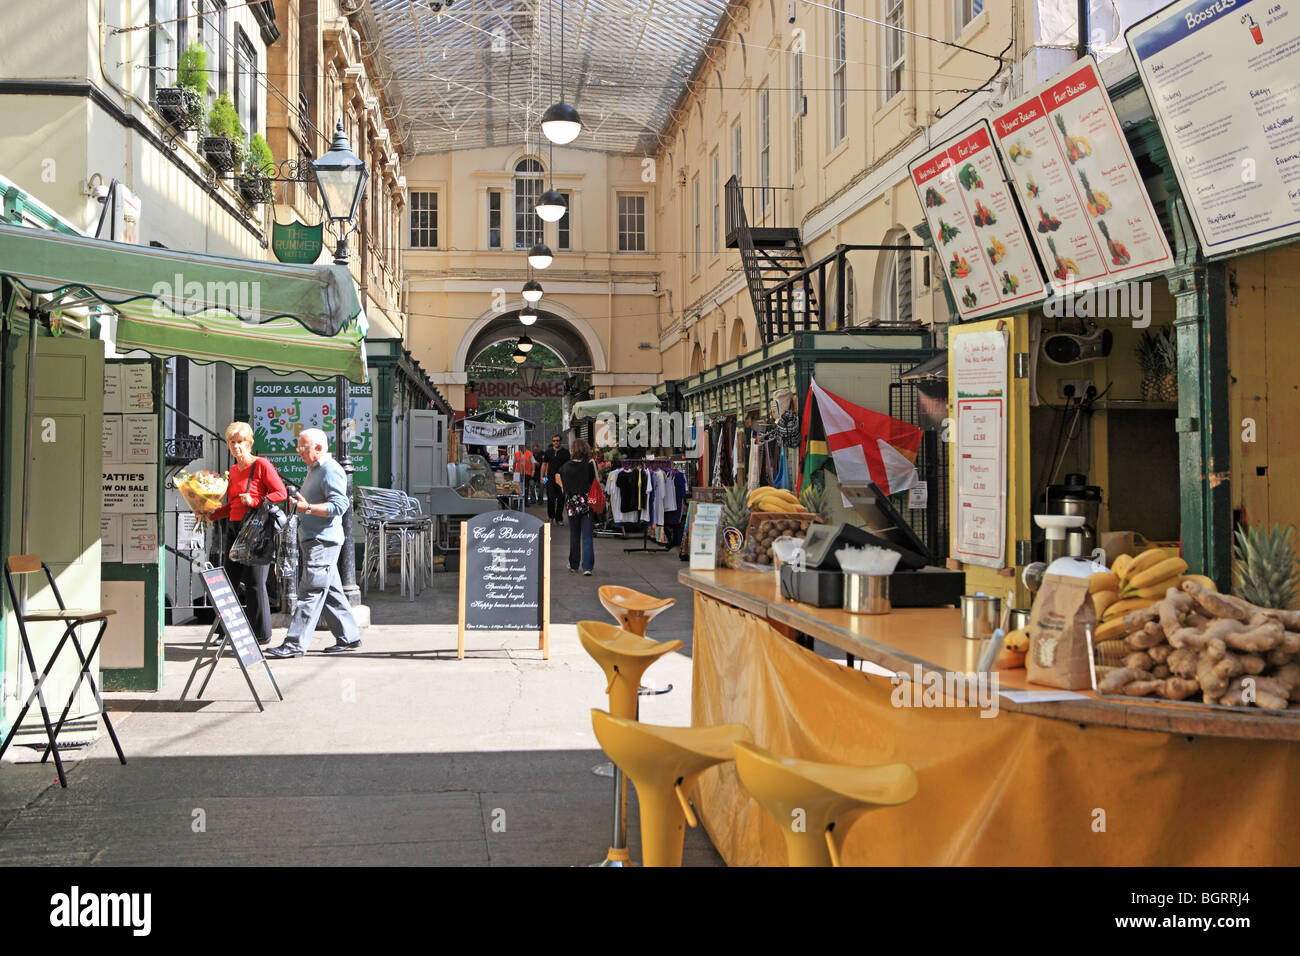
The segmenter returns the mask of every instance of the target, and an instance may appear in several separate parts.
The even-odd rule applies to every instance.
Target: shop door
[[[1002,319],[968,323],[949,327],[949,440],[951,555],[966,573],[966,594],[980,591],[1006,599],[1007,591],[1015,589],[1015,607],[1029,607],[1029,596],[1021,581],[1022,559],[1031,538],[1031,496],[1029,454],[1029,379],[1015,377],[1015,355],[1028,352],[1028,315],[1022,314]],[[998,336],[1003,336],[1004,346],[997,347]]]
[[[431,513],[431,490],[434,485],[447,485],[446,431],[447,425],[446,416],[434,410],[413,410],[408,413],[407,432],[408,436],[407,477],[406,492],[419,500],[425,513]]]
[[[60,337],[38,339],[33,394],[34,425],[31,466],[30,522],[28,552],[37,554],[49,565],[68,608],[96,608],[101,605],[100,534],[104,365],[102,341]],[[7,533],[6,554],[22,554],[23,451],[26,425],[27,338],[14,335],[6,361],[12,369],[3,403],[10,414],[3,503]],[[9,609],[6,591],[3,657],[4,693],[0,724],[6,733],[33,685],[23,658],[21,639]],[[59,740],[71,743],[90,741],[97,734],[97,708],[93,693],[83,684]],[[66,645],[47,683],[47,703],[60,711],[80,667],[74,651]],[[43,668],[63,630],[56,624],[34,624],[27,626],[38,668]],[[40,709],[33,706],[15,738],[16,743],[45,741]],[[32,575],[28,608],[54,607],[55,602],[41,576]],[[94,640],[92,629],[81,631],[83,646]],[[98,654],[92,672],[99,683]]]

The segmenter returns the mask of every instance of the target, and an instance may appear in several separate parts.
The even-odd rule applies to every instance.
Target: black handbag
[[[246,513],[230,551],[230,559],[240,564],[259,566],[273,564],[276,559],[280,534],[289,521],[284,512],[264,496],[257,508]],[[246,493],[251,484],[252,470],[250,470]]]

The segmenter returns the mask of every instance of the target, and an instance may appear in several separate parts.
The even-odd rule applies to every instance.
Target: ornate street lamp
[[[336,265],[347,266],[350,260],[346,237],[355,226],[355,220],[368,182],[369,172],[365,162],[352,151],[340,118],[328,153],[311,162],[312,171],[319,189],[326,216],[334,225],[339,237],[333,260]],[[351,511],[354,468],[350,452],[350,440],[345,428],[346,416],[350,406],[350,386],[346,377],[341,375],[336,377],[336,430],[335,445],[339,463],[346,475],[348,499]],[[360,602],[360,593],[356,580],[353,516],[350,512],[343,518],[344,540],[340,561],[340,575],[349,604],[356,607]]]
[[[523,385],[530,390],[535,387],[538,381],[539,376],[544,367],[529,358],[519,365],[519,369]]]

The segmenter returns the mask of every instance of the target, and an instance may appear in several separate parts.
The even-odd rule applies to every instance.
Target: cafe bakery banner
[[[1214,257],[1300,235],[1300,0],[1193,0],[1174,3],[1127,30],[1126,38],[1155,115],[1205,255]]]
[[[325,432],[332,453],[337,457],[336,438],[336,384],[302,380],[255,381],[253,407],[254,453],[271,461],[285,482],[301,485],[307,469],[296,451],[299,433],[308,428],[318,428]],[[353,483],[356,487],[373,485],[374,424],[372,411],[371,384],[350,384],[349,407],[345,417],[354,421],[355,427],[351,443],[351,455],[354,467]]]
[[[942,256],[944,273],[963,321],[1042,302],[1048,292],[995,151],[987,121],[982,121],[920,157],[908,167],[936,247]]]
[[[1173,265],[1170,250],[1094,60],[1088,56],[993,117],[992,128],[1050,278],[1053,294],[1069,294],[1078,283],[1113,284],[1163,271]]]

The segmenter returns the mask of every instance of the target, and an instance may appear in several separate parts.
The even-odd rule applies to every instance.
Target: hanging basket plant
[[[202,91],[206,85],[207,77],[206,50],[196,41],[179,54],[176,86],[158,89],[155,94],[154,107],[168,124],[178,131],[196,130],[202,126],[204,117],[204,99]]]
[[[271,178],[275,170],[274,158],[268,143],[259,132],[252,136],[248,151],[248,157],[243,166],[243,171],[237,180],[236,187],[241,197],[247,203],[252,204],[271,203],[274,183]]]
[[[244,161],[243,130],[235,107],[227,94],[223,93],[214,102],[208,118],[208,135],[200,141],[200,151],[208,163],[219,173],[224,173],[240,167]]]

